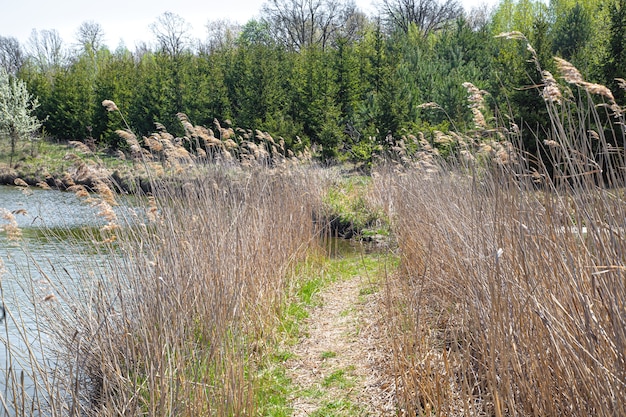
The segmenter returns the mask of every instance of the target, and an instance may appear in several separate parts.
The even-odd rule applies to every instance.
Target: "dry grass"
[[[138,415],[218,416],[255,415],[255,362],[263,355],[291,284],[288,273],[317,241],[313,212],[321,206],[321,177],[314,169],[304,168],[284,170],[225,168],[215,167],[210,173],[205,169],[184,183],[153,183],[154,194],[124,219],[113,211],[110,189],[102,183],[88,201],[95,206],[106,225],[92,231],[91,260],[81,260],[77,249],[62,269],[44,273],[45,284],[29,288],[38,325],[51,341],[45,348],[46,356],[59,359],[32,372],[44,382],[30,397],[43,398],[44,408],[51,415],[97,415],[101,416]],[[25,410],[18,403],[8,409]],[[31,259],[33,265],[46,260]]]
[[[557,95],[553,78],[546,80],[546,102],[551,118],[551,128],[546,139],[547,167],[539,158],[511,149],[505,164],[461,157],[458,165],[441,165],[439,169],[402,171],[396,168],[380,171],[376,181],[393,196],[388,203],[402,256],[401,276],[390,282],[389,299],[394,332],[396,370],[402,390],[400,405],[405,415],[516,415],[553,416],[626,415],[626,285],[626,252],[624,188],[624,147],[615,141],[623,130],[622,113],[603,88],[577,80],[578,94]],[[606,137],[598,127],[603,119],[615,121],[613,135]],[[605,98],[608,105],[595,106]]]
[[[116,132],[127,142],[135,175],[94,176],[91,160],[75,153],[65,155],[71,165],[58,184],[93,206],[103,225],[79,232],[81,242],[72,243],[70,230],[61,237],[69,255],[59,251],[51,268],[42,264],[49,262],[29,255],[26,243],[21,249],[27,258],[25,291],[31,305],[16,308],[17,318],[11,317],[17,328],[27,328],[31,317],[36,326],[35,337],[46,342],[34,345],[31,335],[22,335],[29,378],[40,383],[30,388],[9,368],[6,380],[14,395],[0,395],[8,414],[28,413],[26,409],[40,409],[51,415],[135,415],[224,416],[256,414],[256,363],[264,356],[295,275],[290,271],[318,241],[324,225],[315,224],[327,175],[311,165],[307,150],[298,156],[286,151],[284,140],[259,131],[238,131],[214,121],[216,133],[206,127],[194,126],[182,112],[179,118],[188,136],[177,139],[163,129],[147,138],[138,139],[129,129]],[[138,190],[134,211],[121,218],[112,185],[124,190]],[[1,229],[14,239],[21,233],[8,211]],[[7,333],[8,366],[13,367],[14,348]],[[112,101],[102,102],[108,111],[120,111]],[[51,186],[48,178],[37,186]],[[67,261],[60,267],[54,267],[61,258]],[[141,190],[151,190],[151,195],[143,195]],[[38,274],[28,272],[32,265]]]

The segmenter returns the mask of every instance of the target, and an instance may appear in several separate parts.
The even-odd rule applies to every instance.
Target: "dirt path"
[[[381,324],[384,317],[376,285],[359,276],[353,276],[329,285],[319,295],[322,304],[313,309],[305,324],[305,335],[292,351],[295,356],[287,362],[288,373],[297,388],[292,398],[293,416],[395,416],[394,385],[383,372],[388,356],[383,348]]]

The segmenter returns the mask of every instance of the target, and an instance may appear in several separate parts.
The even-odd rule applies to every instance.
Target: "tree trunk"
[[[10,160],[9,167],[13,169],[13,158],[15,154],[15,150],[17,142],[19,138],[19,134],[18,133],[15,129],[11,129],[10,132],[10,146],[11,144]]]

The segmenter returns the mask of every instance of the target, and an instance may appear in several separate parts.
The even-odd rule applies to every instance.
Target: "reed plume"
[[[468,99],[469,103],[469,107],[472,111],[474,124],[476,129],[487,129],[487,124],[484,117],[482,112],[485,110],[484,101],[484,96],[487,92],[479,89],[474,85],[470,82],[465,82],[461,85],[467,90],[469,94]]]
[[[0,216],[7,222],[1,226],[2,230],[4,231],[10,241],[15,241],[20,240],[22,235],[22,231],[19,226],[16,219],[14,214],[10,211],[4,208],[0,208]]]
[[[116,111],[120,111],[119,110],[117,106],[113,101],[109,100],[103,100],[102,105],[108,112]]]
[[[113,101],[109,100],[103,100],[102,105],[109,112],[117,111],[125,125],[127,130],[131,131],[130,127],[119,108],[118,107]]]

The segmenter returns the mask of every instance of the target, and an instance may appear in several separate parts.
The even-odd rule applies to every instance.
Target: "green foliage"
[[[553,52],[561,55],[565,60],[570,60],[584,47],[591,37],[591,19],[588,13],[579,2],[575,6],[562,15],[558,15],[553,30]]]
[[[605,81],[613,91],[620,99],[624,96],[623,92],[617,85],[614,78],[622,78],[626,77],[626,0],[613,0],[608,3],[609,23],[608,41],[606,59],[603,66]]]
[[[351,176],[337,180],[324,197],[325,211],[324,215],[331,224],[334,234],[346,237],[354,235],[374,234],[385,234],[388,227],[388,220],[381,209],[372,205],[367,199],[367,195],[371,182],[371,178],[366,176]]]
[[[265,21],[260,21],[253,19],[247,22],[243,27],[237,41],[239,45],[246,47],[253,45],[270,45],[274,43],[273,37],[272,37],[269,24]]]
[[[383,148],[375,139],[372,135],[366,138],[360,139],[350,146],[349,152],[345,153],[344,155],[348,161],[363,163],[366,170],[369,170],[373,165],[375,157],[380,154]]]
[[[122,108],[131,128],[139,137],[149,135],[155,128],[155,122],[162,124],[173,134],[184,134],[175,114],[184,112],[194,124],[212,127],[214,119],[231,121],[233,128],[258,129],[284,139],[287,149],[294,151],[310,143],[324,162],[351,161],[371,165],[374,156],[402,135],[446,123],[460,131],[474,128],[463,82],[469,82],[489,92],[487,118],[502,112],[510,114],[518,125],[536,132],[548,127],[538,90],[541,80],[533,63],[529,63],[526,45],[493,38],[500,32],[521,31],[528,37],[544,69],[552,70],[552,54],[558,54],[576,64],[587,79],[608,84],[621,100],[614,78],[625,76],[624,0],[553,0],[548,4],[538,0],[502,0],[484,25],[463,16],[426,36],[413,25],[405,31],[385,32],[380,19],[364,20],[353,33],[347,31],[336,34],[324,47],[312,45],[294,49],[275,42],[270,34],[276,29],[271,21],[252,20],[244,25],[235,40],[195,53],[188,50],[175,55],[145,50],[133,53],[123,47],[112,52],[104,48],[82,50],[67,63],[42,70],[33,59],[26,62],[18,75],[43,104],[34,111],[39,119],[47,118],[46,130],[57,139],[82,139],[91,132],[101,146],[114,148],[121,145],[114,131],[121,126],[117,115],[104,112],[99,103],[106,99],[113,100]],[[420,104],[435,102],[444,111],[425,111]]]

